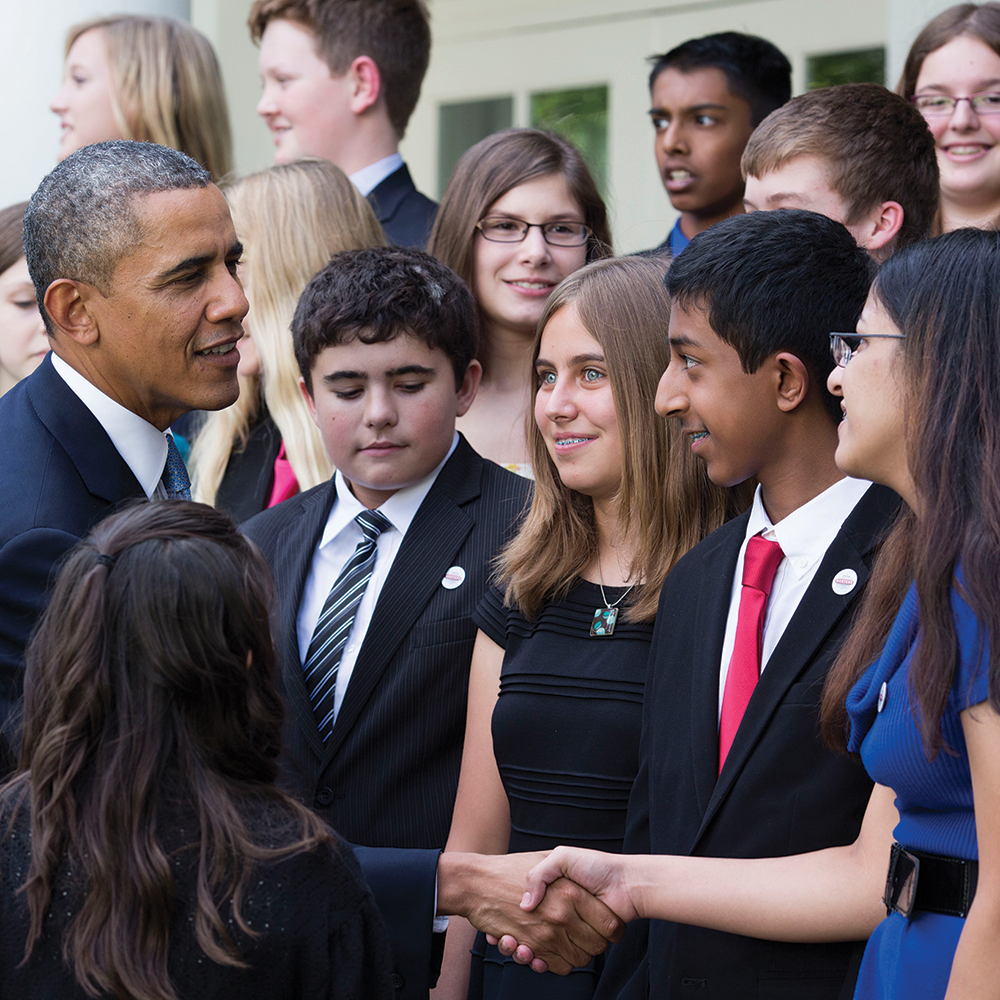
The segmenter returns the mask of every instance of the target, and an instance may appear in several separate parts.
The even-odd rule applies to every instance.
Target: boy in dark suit
[[[259,70],[264,89],[257,110],[274,136],[275,163],[287,163],[304,156],[324,157],[340,167],[369,201],[388,239],[397,245],[425,246],[438,206],[416,189],[398,148],[417,102],[430,57],[431,36],[428,11],[422,0],[254,0],[249,17],[251,36],[260,46]]]
[[[625,853],[746,857],[786,855],[854,841],[872,788],[861,766],[826,749],[819,735],[818,712],[823,683],[869,573],[875,548],[897,505],[887,489],[844,477],[834,463],[840,411],[825,385],[831,367],[829,332],[854,330],[869,288],[871,263],[843,226],[813,212],[758,212],[726,220],[695,239],[666,276],[673,302],[669,331],[673,358],[659,385],[657,410],[678,420],[713,482],[728,486],[756,476],[760,484],[751,510],[716,531],[676,565],[662,590],[646,686],[640,767],[629,805]],[[769,996],[814,1000],[852,995],[852,965],[862,944],[782,944],[660,921],[638,921],[610,954],[597,996],[722,998]]]

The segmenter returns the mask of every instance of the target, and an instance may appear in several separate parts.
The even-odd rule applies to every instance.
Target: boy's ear
[[[313,421],[319,426],[317,418],[315,401],[311,392],[304,378],[300,375],[298,379],[298,386],[303,396],[308,410]]]
[[[789,352],[779,352],[770,359],[774,367],[777,406],[784,412],[790,412],[800,406],[807,396],[813,381],[804,362],[797,356]]]
[[[477,393],[482,377],[482,366],[478,360],[474,359],[469,363],[461,384],[458,388],[456,413],[457,417],[464,416],[471,406]]]
[[[366,111],[378,101],[381,90],[381,76],[378,66],[370,56],[358,56],[353,61],[348,71],[351,87],[350,109],[355,114],[361,114]]]
[[[863,222],[863,240],[859,241],[867,250],[875,252],[883,249],[897,235],[904,221],[904,210],[898,202],[892,201],[886,201],[872,211]]]

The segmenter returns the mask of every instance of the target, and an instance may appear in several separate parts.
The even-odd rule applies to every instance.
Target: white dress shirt
[[[52,351],[51,355],[53,367],[75,394],[99,422],[149,498],[156,494],[162,497],[166,496],[161,480],[168,453],[166,434],[136,414],[109,397]]]
[[[334,700],[334,721],[339,713],[353,670],[383,586],[407,530],[438,475],[458,444],[457,432],[443,461],[427,476],[412,486],[398,490],[377,509],[392,522],[394,530],[384,531],[377,537],[375,567],[359,606],[338,667]],[[297,634],[301,663],[305,662],[312,636],[329,592],[364,536],[355,519],[365,508],[353,494],[339,470],[333,475],[337,497],[314,555],[311,570],[304,589],[297,620]]]
[[[766,540],[779,542],[784,556],[778,567],[767,604],[763,633],[761,673],[814,577],[823,557],[847,518],[870,486],[871,482],[845,477],[773,525],[765,510],[758,486],[734,573],[720,668],[719,699],[720,716],[727,675],[735,643],[745,552],[750,538],[761,533]]]
[[[368,196],[379,184],[403,165],[403,159],[401,154],[397,152],[363,168],[349,175],[349,179],[364,197]]]

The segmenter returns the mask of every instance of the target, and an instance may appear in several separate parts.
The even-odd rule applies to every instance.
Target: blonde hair
[[[622,452],[622,476],[616,499],[621,533],[635,542],[630,576],[644,581],[635,590],[624,616],[631,621],[653,620],[663,579],[680,557],[715,528],[748,505],[753,492],[746,485],[727,490],[710,483],[703,463],[692,455],[675,422],[658,417],[653,407],[658,383],[671,358],[667,332],[671,304],[664,287],[665,263],[650,258],[628,257],[591,263],[565,279],[550,296],[535,336],[531,363],[537,360],[543,328],[558,310],[573,305],[583,326],[603,347],[617,416]],[[528,420],[528,440],[536,482],[531,507],[520,531],[499,558],[499,579],[506,584],[506,600],[529,617],[535,617],[545,602],[565,595],[598,546],[592,499],[563,485],[532,413]]]
[[[302,491],[329,479],[333,468],[298,387],[299,373],[289,329],[298,299],[309,280],[339,251],[386,246],[385,237],[369,205],[339,168],[324,160],[302,160],[249,175],[225,188],[237,233],[245,248],[245,270],[253,338],[260,360],[262,377],[240,377],[240,397],[231,407],[209,414],[192,447],[190,462],[194,498],[213,504],[233,450],[245,445],[251,425],[259,414],[262,398],[285,444],[286,455]]]
[[[86,21],[71,28],[67,36],[66,54],[81,35],[92,30],[101,30],[113,83],[112,112],[123,137],[165,145],[186,153],[207,169],[217,183],[232,170],[232,139],[222,80],[217,58],[209,41],[191,26],[175,18],[118,15]]]

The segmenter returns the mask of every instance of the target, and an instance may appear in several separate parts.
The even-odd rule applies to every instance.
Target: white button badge
[[[446,572],[441,582],[442,586],[447,589],[455,589],[463,583],[466,577],[466,572],[461,566],[452,566]]]
[[[887,683],[883,682],[880,688],[877,703],[877,713],[881,713],[885,704],[887,696]]]
[[[857,574],[853,569],[847,568],[841,570],[835,574],[832,583],[832,589],[835,594],[840,595],[845,595],[849,593],[856,587],[858,580]]]

